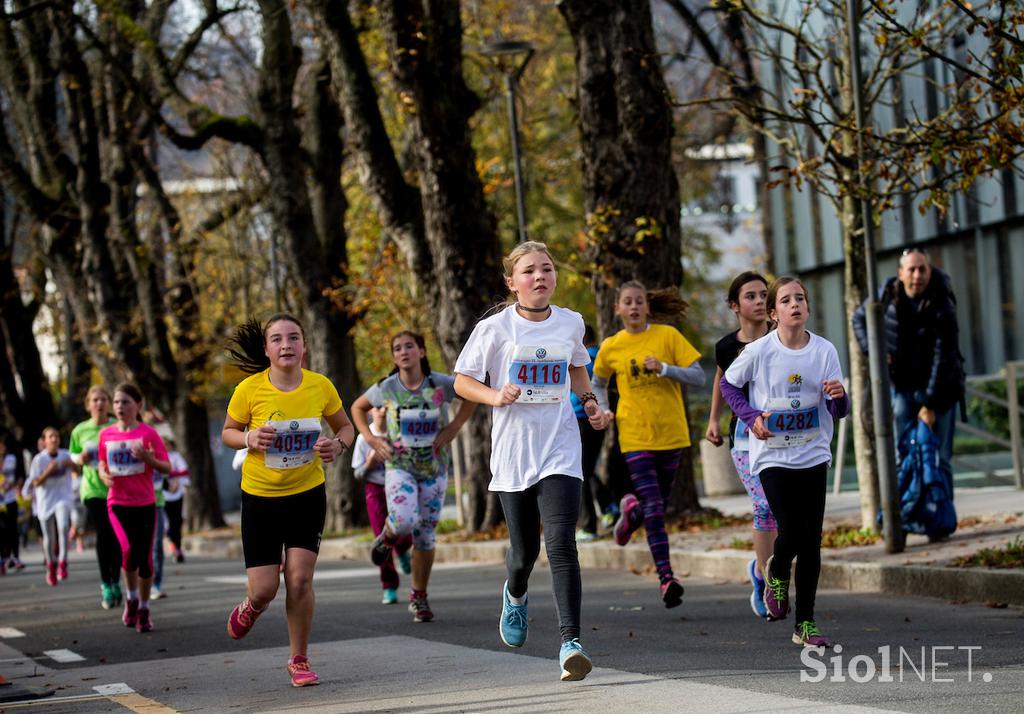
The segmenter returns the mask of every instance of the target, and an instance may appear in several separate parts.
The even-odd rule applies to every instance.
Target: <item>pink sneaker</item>
[[[227,625],[227,629],[229,636],[233,639],[240,639],[247,635],[250,630],[259,616],[265,610],[258,610],[253,607],[248,597],[232,610]]]
[[[67,561],[60,561],[58,565],[57,578],[62,581],[68,579],[68,565]]]
[[[663,602],[666,608],[673,608],[679,606],[682,602],[684,591],[684,586],[674,577],[660,584],[660,587]]]
[[[643,522],[641,505],[638,499],[632,494],[627,494],[621,499],[619,517],[613,528],[614,537],[617,544],[621,546],[628,544],[633,534]]]
[[[287,667],[293,686],[296,687],[315,685],[319,684],[319,678],[317,674],[310,669],[308,657],[301,655],[296,655],[289,660]]]
[[[53,562],[46,563],[46,581],[49,586],[57,586],[57,564]]]
[[[153,626],[149,608],[144,609],[140,608],[138,612],[135,626],[138,633],[152,632]]]
[[[139,608],[139,599],[126,598],[122,618],[123,624],[128,627],[135,627],[137,623]]]

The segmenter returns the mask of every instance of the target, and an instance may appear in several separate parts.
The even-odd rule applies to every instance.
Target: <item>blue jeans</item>
[[[903,435],[909,427],[916,424],[919,410],[923,405],[924,392],[902,392],[892,389],[892,404],[895,423],[895,437],[897,452],[897,468],[905,456],[901,447]],[[936,412],[936,418],[933,430],[939,441],[939,455],[941,468],[951,477],[953,472],[951,464],[957,405],[955,404],[943,412]]]

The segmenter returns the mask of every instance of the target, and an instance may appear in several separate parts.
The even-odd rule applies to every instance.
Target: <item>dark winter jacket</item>
[[[933,266],[928,288],[916,303],[907,296],[901,282],[895,277],[889,279],[880,291],[879,298],[884,308],[885,326],[891,381],[896,390],[901,392],[924,391],[923,404],[934,411],[943,412],[959,403],[963,395],[964,372],[958,346],[958,329],[955,297],[951,288],[949,275]],[[862,350],[867,353],[866,300],[853,315],[853,328]]]

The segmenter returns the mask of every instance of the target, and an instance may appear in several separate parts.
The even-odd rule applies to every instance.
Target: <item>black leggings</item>
[[[167,536],[177,552],[181,550],[182,525],[183,521],[182,511],[184,498],[173,501],[166,501],[165,507],[165,512],[167,516]]]
[[[138,577],[142,579],[152,578],[154,574],[153,547],[156,524],[157,510],[155,504],[140,506],[110,505],[111,523],[120,545],[121,553],[121,564],[126,573],[138,570]]]
[[[775,540],[771,576],[785,580],[790,578],[793,558],[797,558],[795,617],[797,623],[814,619],[815,598],[821,566],[820,549],[826,490],[827,464],[823,463],[806,469],[766,468],[759,473],[765,496],[778,525],[778,534]]]
[[[109,585],[118,582],[120,576],[121,550],[119,542],[110,522],[106,498],[89,498],[84,500],[84,504],[87,510],[88,516],[96,535],[96,556],[102,582]]]
[[[552,578],[553,592],[562,642],[580,637],[581,577],[575,539],[575,525],[579,516],[582,480],[564,475],[549,475],[525,491],[499,493],[509,532],[510,545],[506,559],[509,593],[515,597],[521,597],[527,593],[529,577],[540,552],[540,531],[543,524],[546,550]]]
[[[7,505],[5,513],[0,513],[0,558],[6,559],[11,557],[18,558],[20,553],[20,540],[18,528],[19,507],[16,501]]]

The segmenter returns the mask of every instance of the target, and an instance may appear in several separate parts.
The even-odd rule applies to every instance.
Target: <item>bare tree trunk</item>
[[[861,510],[861,524],[864,529],[877,530],[877,517],[880,511],[880,492],[872,409],[866,396],[870,394],[870,380],[868,358],[861,351],[852,327],[852,316],[867,296],[867,281],[863,240],[863,216],[858,198],[847,190],[838,206],[843,230],[844,256],[844,301],[849,349],[852,410],[851,417]],[[845,116],[853,117],[853,88],[849,70],[851,66],[849,42],[843,41],[843,62],[837,69],[840,79],[840,103]],[[858,183],[856,174],[857,154],[856,138],[853,132],[843,132],[841,151],[848,158],[843,167],[845,186],[854,186]]]
[[[582,145],[584,200],[587,215],[589,244],[587,256],[593,268],[593,285],[601,334],[607,336],[619,328],[613,311],[617,286],[628,280],[639,280],[649,288],[678,287],[682,282],[679,185],[671,161],[671,141],[674,133],[671,103],[655,48],[649,0],[562,0],[558,6],[572,34],[576,50],[577,94]],[[692,456],[688,454],[682,459],[675,488],[674,506],[685,511],[700,509],[695,489]]]
[[[5,348],[0,356],[9,366],[5,371],[9,376],[0,381],[4,392],[3,401],[12,418],[9,424],[13,429],[15,438],[34,452],[35,440],[45,426],[60,426],[47,379],[44,372],[33,329],[33,322],[38,309],[37,305],[25,305],[13,269],[13,245],[0,244],[0,297],[0,344]],[[6,232],[4,197],[0,193],[0,228]],[[21,386],[20,393],[15,386],[15,375]]]
[[[363,185],[374,200],[384,226],[401,249],[422,290],[445,362],[450,369],[482,313],[504,295],[496,224],[485,203],[468,122],[478,107],[478,99],[466,86],[462,73],[462,30],[459,4],[398,0],[380,0],[377,4],[394,81],[411,106],[407,119],[412,133],[417,186],[408,185],[385,130],[374,88],[344,2],[331,0],[313,5],[331,61],[335,89],[345,117]],[[490,423],[485,409],[478,409],[469,421],[466,457],[469,528],[487,527],[500,520],[500,510],[488,506]]]
[[[347,247],[343,218],[346,207],[340,176],[342,149],[339,133],[342,114],[328,94],[330,74],[326,61],[319,62],[305,91],[307,109],[305,147],[292,103],[302,50],[294,44],[287,3],[277,0],[261,0],[264,49],[258,96],[266,138],[263,156],[270,185],[270,205],[277,229],[283,236],[292,274],[304,301],[307,336],[311,345],[311,367],[325,374],[337,386],[344,402],[349,404],[360,394],[353,331],[355,320],[351,313],[332,299],[331,293],[346,282]],[[328,468],[328,516],[325,528],[335,532],[366,522],[350,463],[350,455],[346,455],[338,465]]]

